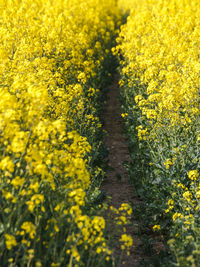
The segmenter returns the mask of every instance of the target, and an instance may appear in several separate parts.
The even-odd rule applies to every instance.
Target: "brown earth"
[[[113,83],[109,88],[107,95],[107,102],[104,109],[103,115],[105,124],[103,128],[107,131],[106,145],[109,151],[109,163],[110,171],[108,171],[106,178],[102,185],[102,190],[106,191],[107,199],[111,196],[110,204],[116,208],[120,207],[122,203],[129,203],[134,205],[138,205],[140,201],[134,194],[132,187],[129,183],[127,176],[127,172],[123,164],[124,161],[130,162],[129,152],[126,144],[126,140],[122,133],[123,125],[120,112],[119,96],[118,79],[119,79],[118,74],[115,74]],[[134,214],[133,214],[130,225],[126,226],[127,233],[133,237],[133,243],[134,243],[130,256],[124,255],[120,261],[120,263],[116,263],[114,267],[136,267],[140,266],[142,260],[147,258],[144,253],[143,245],[138,235],[138,222],[134,220]],[[115,246],[115,257],[119,259],[120,251],[120,245]],[[116,239],[120,237],[115,236]]]

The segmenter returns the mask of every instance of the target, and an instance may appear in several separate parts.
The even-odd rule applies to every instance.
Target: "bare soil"
[[[124,166],[123,167],[123,162],[129,162],[130,158],[128,148],[126,144],[126,140],[122,133],[123,123],[121,118],[119,98],[118,78],[119,80],[118,74],[115,74],[113,83],[109,88],[107,95],[107,102],[104,109],[103,115],[105,124],[103,128],[107,131],[106,145],[109,151],[109,158],[108,156],[110,170],[107,174],[105,180],[102,185],[102,189],[106,192],[107,199],[111,196],[110,204],[116,208],[120,207],[122,203],[129,203],[134,205],[138,205],[140,201],[134,194],[132,186],[129,183],[127,176],[127,172]],[[142,243],[138,235],[138,222],[134,220],[134,213],[131,219],[131,224],[127,226],[127,233],[133,237],[133,243],[134,243],[130,256],[123,255],[121,262],[115,265],[118,267],[130,267],[141,266],[141,262],[146,258],[143,247]],[[115,257],[118,258],[120,253],[120,246],[115,248]]]

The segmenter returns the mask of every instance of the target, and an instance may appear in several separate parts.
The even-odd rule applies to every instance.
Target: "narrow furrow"
[[[107,102],[103,114],[105,123],[104,128],[107,132],[106,145],[109,151],[109,155],[108,157],[110,170],[108,172],[105,180],[101,188],[106,192],[107,198],[111,197],[110,204],[116,208],[119,208],[122,203],[127,203],[135,205],[139,204],[138,198],[134,196],[134,193],[131,185],[129,184],[125,167],[123,165],[124,162],[129,162],[130,158],[128,149],[125,138],[122,134],[123,125],[120,117],[119,90],[118,85],[119,75],[115,74],[112,85],[110,87],[107,96]],[[138,235],[138,223],[134,219],[134,214],[131,220],[131,224],[127,227],[127,233],[133,237],[133,242],[134,244],[130,256],[123,256],[119,264],[116,264],[116,266],[125,266],[129,267],[140,266],[140,264],[144,259],[145,257],[142,245]],[[120,248],[116,246],[115,250],[116,250],[115,254],[116,258],[119,258]],[[117,236],[114,238],[118,238]]]

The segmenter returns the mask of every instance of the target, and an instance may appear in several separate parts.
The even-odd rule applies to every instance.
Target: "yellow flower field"
[[[128,224],[132,209],[129,204],[123,202],[118,209],[101,201],[102,193],[100,186],[106,172],[106,150],[104,142],[105,132],[102,127],[103,122],[101,113],[108,84],[112,82],[112,74],[116,71],[118,58],[120,77],[119,85],[121,94],[121,118],[126,126],[126,134],[129,141],[132,162],[128,163],[130,179],[142,201],[139,214],[141,227],[150,227],[154,236],[162,236],[167,255],[161,259],[161,266],[199,266],[200,258],[200,222],[199,218],[200,202],[200,153],[200,103],[199,99],[200,51],[200,2],[195,0],[25,0],[0,0],[0,203],[0,265],[4,267],[26,266],[30,267],[57,266],[99,266],[112,266],[116,265],[114,247],[109,230],[108,215],[111,215],[111,226],[116,228],[118,247],[128,255],[134,242],[124,226]]]

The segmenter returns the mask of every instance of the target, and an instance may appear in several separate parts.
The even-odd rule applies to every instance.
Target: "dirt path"
[[[107,131],[108,135],[106,139],[106,145],[109,151],[109,164],[111,171],[108,172],[105,180],[101,188],[106,192],[106,195],[112,197],[111,201],[111,205],[117,208],[123,203],[133,203],[133,205],[137,205],[139,201],[134,195],[132,188],[128,181],[127,176],[126,170],[122,163],[125,161],[130,161],[128,149],[126,143],[125,138],[122,134],[123,125],[121,121],[120,110],[119,97],[118,78],[118,74],[115,74],[113,83],[110,87],[107,96],[107,102],[104,111],[104,119],[105,123],[104,128]],[[142,243],[137,235],[137,222],[133,219],[130,226],[127,226],[127,234],[132,235],[134,244],[133,248],[130,256],[124,256],[121,262],[117,267],[131,267],[140,266],[140,262],[144,259],[145,255],[142,249]],[[116,251],[116,257],[118,254]]]

